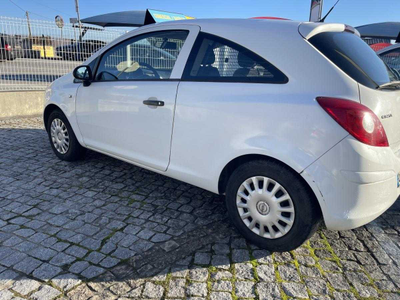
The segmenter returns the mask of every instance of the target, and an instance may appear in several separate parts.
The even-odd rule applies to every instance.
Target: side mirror
[[[83,81],[83,85],[85,86],[89,86],[90,85],[93,78],[92,72],[90,67],[86,65],[81,65],[83,66],[79,66],[74,69],[73,74],[74,78],[78,80]]]

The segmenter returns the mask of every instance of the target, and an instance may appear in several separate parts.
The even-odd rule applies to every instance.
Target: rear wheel
[[[59,110],[55,110],[50,114],[47,125],[48,130],[48,134],[51,146],[54,152],[61,160],[70,161],[74,161],[83,158],[86,149],[80,145],[67,119],[63,113]]]
[[[244,237],[257,246],[272,251],[289,251],[295,249],[301,245],[317,230],[320,220],[320,210],[316,199],[310,190],[294,171],[275,161],[258,160],[241,165],[233,172],[228,182],[226,193],[226,204],[232,222]]]

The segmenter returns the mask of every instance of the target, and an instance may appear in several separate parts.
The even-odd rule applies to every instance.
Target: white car
[[[229,214],[235,226],[252,243],[272,251],[286,251],[298,247],[313,234],[322,220],[330,230],[346,230],[361,226],[375,219],[393,204],[399,195],[400,147],[400,83],[369,46],[361,40],[357,31],[342,24],[304,23],[291,21],[210,19],[169,22],[142,27],[119,38],[101,50],[73,72],[55,81],[47,91],[44,121],[53,150],[60,159],[70,161],[81,158],[87,148],[191,184],[225,197]],[[175,54],[151,56],[162,51]],[[161,50],[156,52],[149,44]]]

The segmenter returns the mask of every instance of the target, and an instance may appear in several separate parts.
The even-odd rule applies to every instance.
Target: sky
[[[249,1],[241,0],[176,0],[172,1],[160,0],[79,0],[81,18],[83,18],[105,13],[130,10],[142,10],[149,8],[183,13],[198,18],[248,18],[258,16],[269,16],[282,17],[294,20],[308,21],[311,0],[253,0]],[[338,5],[328,18],[326,22],[338,22],[356,26],[373,23],[391,21],[400,21],[400,0],[340,0]],[[29,10],[31,19],[54,20],[55,15],[61,15],[65,21],[72,17],[76,17],[75,6],[75,0],[0,0],[0,16],[17,17],[25,17],[25,11]],[[337,0],[324,0],[324,15]]]

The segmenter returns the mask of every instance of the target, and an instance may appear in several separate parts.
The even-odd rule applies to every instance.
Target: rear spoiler
[[[349,32],[361,37],[360,33],[354,28],[348,25],[343,24],[329,23],[306,22],[300,24],[298,29],[300,34],[301,35],[307,40],[308,40],[314,36],[324,32]]]

